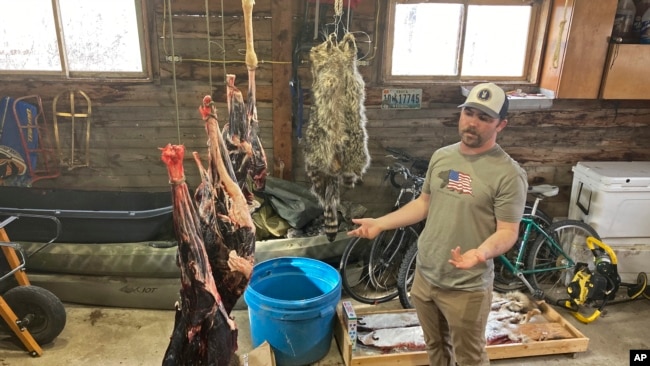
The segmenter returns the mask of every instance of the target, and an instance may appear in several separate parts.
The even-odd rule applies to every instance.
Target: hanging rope
[[[335,16],[341,17],[342,15],[342,0],[335,0],[334,9]]]
[[[343,16],[343,0],[335,0],[334,3],[334,32],[338,37],[339,31],[339,23],[341,23],[341,19]]]
[[[169,19],[170,37],[171,42],[172,62],[172,68],[173,84],[175,105],[176,115],[176,122],[178,143],[180,146],[181,142],[180,126],[179,119],[179,113],[178,96],[177,87],[176,66],[175,68],[176,61],[176,57],[174,45],[173,25],[171,7],[171,0],[166,0],[167,7]]]
[[[209,76],[208,74],[209,82],[209,95],[212,95],[212,72],[211,68],[212,64],[211,53],[211,49],[210,28],[210,24],[209,9],[208,0],[205,0],[206,23],[207,40],[208,60]]]

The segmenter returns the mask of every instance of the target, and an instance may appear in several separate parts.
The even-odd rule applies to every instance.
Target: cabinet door
[[[618,0],[562,0],[553,2],[551,17],[540,83],[540,87],[556,98],[597,99],[598,97],[612,29]]]
[[[601,94],[601,98],[606,99],[650,99],[650,45],[642,44],[612,44],[610,48],[608,60],[603,79]]]

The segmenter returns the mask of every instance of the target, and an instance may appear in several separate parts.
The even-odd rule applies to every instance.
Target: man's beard
[[[469,128],[462,131],[460,135],[463,143],[469,147],[474,148],[481,147],[484,143],[483,138],[473,129]]]

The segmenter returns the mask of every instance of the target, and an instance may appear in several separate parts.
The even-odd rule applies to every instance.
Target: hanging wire
[[[215,60],[210,57],[208,59],[200,58],[183,58],[183,61],[199,62],[212,64],[217,63],[223,65],[224,83],[226,83],[226,76],[227,72],[226,68],[226,64],[245,64],[245,60],[226,60],[225,55],[225,29],[223,0],[221,0],[221,16],[222,20],[221,25],[222,35],[221,44],[214,41],[209,40],[210,44],[218,46],[221,50],[223,55],[222,60]],[[163,0],[163,24],[162,28],[163,50],[166,57],[167,58],[171,57],[167,48],[166,36],[167,22],[167,18],[170,17],[171,12],[168,12],[168,0]],[[258,64],[291,64],[291,61],[269,61],[262,59],[258,60]],[[238,53],[241,55],[246,55],[243,51]]]
[[[351,0],[348,0],[347,15],[346,27],[346,31],[348,31],[350,28],[350,16],[351,10],[350,12],[351,4]]]
[[[373,42],[368,35],[369,43],[374,45],[373,46],[372,53],[369,58],[365,59],[365,54],[362,58],[369,62],[375,58],[378,46],[376,41],[378,37],[379,29],[379,18],[380,14],[381,2],[380,0],[377,0],[376,3],[375,25],[374,30],[374,36],[375,42]]]
[[[224,7],[223,0],[221,0],[221,22],[222,44],[222,56],[223,78],[223,82],[225,86],[227,83],[226,59],[225,52],[226,54],[225,45],[225,22]]]
[[[175,68],[176,61],[176,57],[174,45],[173,25],[171,7],[171,0],[166,0],[168,3],[168,9],[170,34],[172,57],[172,68],[173,84],[175,104],[176,114],[176,122],[178,142],[179,146],[181,143],[180,127],[179,118],[179,113],[178,96],[177,87],[176,66]]]

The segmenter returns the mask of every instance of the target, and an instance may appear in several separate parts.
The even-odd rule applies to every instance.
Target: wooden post
[[[293,36],[292,27],[292,8],[296,2],[292,1],[288,2],[283,0],[271,0],[272,28],[273,33],[272,44],[272,59],[277,62],[273,64],[272,74],[273,142],[274,170],[273,175],[283,179],[292,180],[292,141],[293,133],[291,119],[292,119],[291,96],[289,83],[291,78],[291,68]]]

